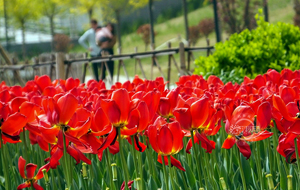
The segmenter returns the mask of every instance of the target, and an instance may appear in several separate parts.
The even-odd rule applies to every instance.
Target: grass
[[[153,27],[157,34],[155,38],[156,47],[160,46],[169,40],[180,36],[184,38],[185,36],[184,23],[183,16],[171,19],[163,23],[157,24]],[[271,23],[282,22],[293,23],[293,19],[294,13],[292,0],[269,0],[269,18]],[[136,47],[139,53],[145,51],[145,46],[143,42],[141,37],[135,33],[133,33],[126,35],[122,36],[122,53],[131,53],[135,52]],[[208,18],[213,18],[213,10],[211,6],[205,6],[189,13],[188,16],[188,21],[190,26],[198,24],[201,19]],[[135,73],[135,60],[127,60],[123,63],[125,63],[127,71],[130,77],[136,75],[143,76],[138,66]],[[158,61],[166,78],[167,74],[168,57],[166,56],[158,57]],[[141,60],[148,79],[150,78],[151,68],[151,58],[147,58]],[[178,73],[174,65],[172,65],[171,74],[171,85],[178,79]],[[200,46],[202,47],[207,45],[206,39],[202,36],[196,44],[196,46]],[[213,45],[216,43],[215,37],[215,33],[209,34],[210,44]],[[154,67],[153,74],[154,77],[162,76],[161,75],[158,68]],[[204,52],[196,52],[194,55],[195,59],[200,56],[204,56],[207,54]],[[82,47],[75,46],[73,51],[77,52],[84,51]],[[222,33],[223,40],[229,37],[226,33]],[[179,43],[180,42],[172,43],[172,47],[178,47]],[[177,54],[175,57],[178,62],[179,60]],[[121,70],[121,74],[125,76],[125,73]],[[117,67],[117,64],[115,64],[115,71]],[[193,64],[191,64],[191,69],[193,69]],[[148,47],[148,51],[151,49]],[[168,48],[164,46],[163,48]]]

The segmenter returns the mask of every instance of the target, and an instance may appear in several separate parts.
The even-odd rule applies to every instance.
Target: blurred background
[[[169,41],[172,47],[178,48],[181,41],[187,47],[203,47],[214,46],[216,42],[224,41],[229,38],[231,34],[239,33],[245,29],[251,29],[256,28],[255,15],[261,10],[265,20],[271,23],[284,22],[300,26],[300,5],[299,0],[62,0],[0,0],[0,43],[7,53],[13,65],[32,65],[47,61],[55,61],[55,52],[63,52],[67,54],[81,54],[80,59],[87,50],[78,44],[79,37],[90,28],[90,19],[96,19],[99,25],[104,26],[108,23],[113,23],[116,30],[117,43],[114,47],[115,54],[121,54],[167,49]],[[152,71],[153,58],[149,57],[143,59],[143,66],[148,78],[153,77],[161,76],[161,72],[168,72],[168,56],[160,56],[154,61],[160,63],[161,68]],[[128,70],[120,73],[120,77],[126,79],[125,75],[132,77],[136,74],[143,75],[142,71],[137,68],[137,60],[128,59],[123,61]],[[0,56],[0,65],[4,65],[1,71],[3,76],[2,81],[15,76],[6,66],[8,62]],[[30,70],[31,74],[27,74],[21,68],[21,77],[28,76],[28,81],[35,75],[48,74],[53,75],[52,68],[36,73],[34,69]],[[177,79],[179,74],[174,67],[170,70],[172,77],[168,80],[173,84]],[[89,79],[93,77],[91,70],[86,71],[79,65],[76,72],[80,73],[84,72]],[[193,60],[200,56],[206,56],[210,53],[201,50],[193,53]],[[194,72],[195,64],[188,66],[190,73]],[[180,58],[176,53],[174,61]],[[76,78],[82,75],[71,75]]]
[[[184,15],[184,6],[186,6],[189,36],[192,45],[197,46],[202,46],[206,45],[206,38],[211,39],[211,44],[215,44],[214,23],[214,11],[212,1],[198,0],[90,0],[20,0],[0,0],[0,41],[2,46],[10,53],[23,60],[33,57],[45,52],[61,51],[70,52],[76,52],[85,51],[82,47],[78,45],[78,39],[89,27],[89,20],[92,18],[97,19],[99,24],[103,25],[108,22],[115,23],[120,36],[123,53],[133,52],[136,46],[139,51],[150,50],[150,28],[149,24],[151,14],[153,19],[155,39],[155,48],[162,48],[166,42],[171,40],[176,41],[176,37],[180,41],[187,40]],[[269,21],[274,22],[280,21],[293,23],[293,18],[295,14],[294,7],[296,0],[249,0],[249,14],[252,18],[257,12],[258,8],[263,8],[266,1],[268,3]],[[236,10],[232,10],[232,15],[221,15],[229,10],[225,10],[222,0],[218,1],[221,36],[224,41],[232,33],[239,32],[245,28],[252,27],[250,24],[242,23],[245,16],[245,11],[248,1],[241,1],[240,7]],[[233,20],[231,16],[235,17],[235,23],[242,25],[233,29],[226,25]]]

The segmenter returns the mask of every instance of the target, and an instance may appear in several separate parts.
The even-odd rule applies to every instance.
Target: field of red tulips
[[[245,77],[242,84],[223,83],[217,76],[211,76],[206,80],[200,75],[182,76],[177,83],[177,87],[171,90],[166,89],[166,83],[161,77],[154,80],[143,80],[136,76],[132,82],[116,83],[110,89],[106,89],[104,82],[91,80],[84,85],[77,79],[57,80],[53,81],[47,76],[36,76],[34,80],[27,82],[25,86],[7,86],[4,82],[0,83],[0,154],[1,158],[0,169],[0,189],[43,189],[60,190],[95,189],[100,190],[113,189],[164,190],[197,189],[280,189],[284,190],[300,189],[300,163],[299,159],[300,135],[300,72],[285,69],[280,72],[272,70],[253,79]]]

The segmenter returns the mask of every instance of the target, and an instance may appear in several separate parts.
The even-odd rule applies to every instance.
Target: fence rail
[[[33,79],[35,75],[48,74],[52,79],[56,78],[65,79],[71,76],[75,78],[80,78],[81,82],[85,82],[87,72],[90,67],[90,63],[102,63],[101,65],[100,74],[105,66],[108,73],[108,80],[112,85],[113,81],[113,75],[109,72],[108,65],[109,60],[118,62],[116,79],[119,81],[121,68],[122,67],[127,79],[129,80],[129,75],[127,71],[126,66],[124,63],[125,60],[134,59],[135,61],[135,74],[138,67],[140,69],[143,78],[147,79],[144,67],[144,65],[141,60],[147,58],[151,58],[151,79],[153,79],[153,70],[155,65],[158,69],[160,74],[165,80],[170,81],[171,75],[171,68],[173,64],[176,68],[178,73],[181,75],[191,74],[190,67],[191,62],[195,60],[193,52],[206,51],[208,56],[215,47],[209,45],[209,40],[206,47],[184,47],[184,43],[180,43],[178,48],[171,48],[170,42],[168,45],[168,49],[143,52],[137,52],[128,54],[108,55],[104,54],[100,57],[88,58],[86,53],[82,53],[78,58],[71,54],[56,53],[54,56],[53,53],[47,61],[36,58],[32,60],[33,64],[15,65],[6,65],[0,66],[0,79],[6,81],[9,85],[13,85],[17,83],[23,85],[21,81],[17,81],[19,77],[13,77],[13,81],[8,79],[13,75],[9,73],[18,71],[22,76],[22,70],[24,76],[20,77],[27,79]],[[168,61],[167,76],[166,78],[158,59],[160,56],[168,56]],[[176,61],[174,55],[179,54],[179,61]]]

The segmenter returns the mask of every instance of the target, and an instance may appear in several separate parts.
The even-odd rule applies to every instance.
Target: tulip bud
[[[109,190],[109,187],[106,187],[106,190]]]
[[[227,187],[223,177],[220,178],[221,185],[223,190],[227,190]]]
[[[88,179],[87,170],[86,166],[87,164],[86,163],[82,163],[82,171],[83,179]]]
[[[47,172],[47,170],[45,169],[42,170],[43,173],[46,185],[50,184],[49,183],[49,178]]]
[[[113,179],[113,181],[117,181],[117,169],[116,165],[117,167],[116,163],[112,163],[111,165],[112,169]]]
[[[293,176],[292,175],[289,175],[287,176],[288,180],[288,190],[293,190],[292,184],[292,180]]]
[[[267,174],[266,176],[269,188],[270,189],[274,189],[274,185],[272,177],[272,174]]]
[[[137,188],[137,190],[142,190],[143,188],[142,187],[142,183],[141,178],[136,178],[135,181]]]

